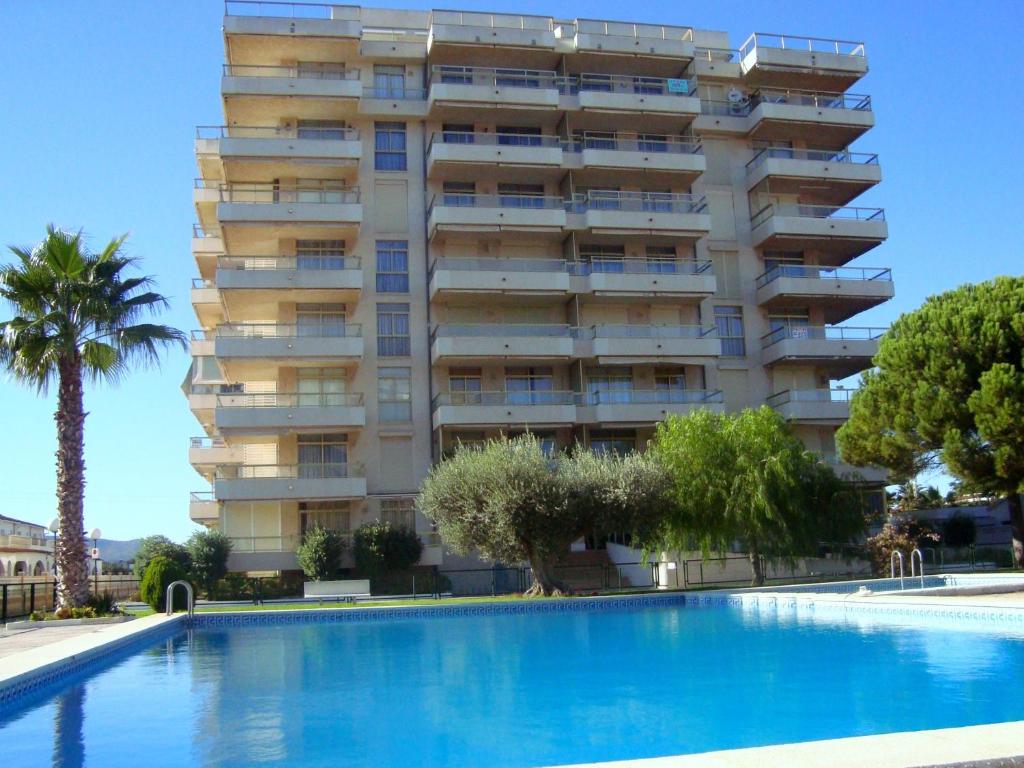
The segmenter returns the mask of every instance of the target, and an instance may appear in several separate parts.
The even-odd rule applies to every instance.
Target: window
[[[625,269],[625,251],[624,246],[584,244],[580,246],[580,257],[585,263],[589,262],[592,272],[609,273],[623,273]]]
[[[476,187],[474,182],[461,182],[447,181],[443,183],[443,197],[444,205],[472,207],[475,202]]]
[[[542,142],[540,128],[526,127],[520,127],[498,126],[496,130],[498,145],[539,146]]]
[[[636,438],[634,430],[591,430],[590,435],[590,448],[592,452],[599,454],[612,454],[623,455],[636,450]]]
[[[382,171],[407,171],[406,144],[406,127],[404,123],[396,122],[376,122],[375,127],[375,169]]]
[[[684,368],[660,368],[655,370],[654,378],[656,391],[659,395],[659,402],[684,402],[685,398],[686,382]]]
[[[467,67],[451,66],[440,66],[440,79],[443,84],[472,84],[473,78],[471,69]]]
[[[553,370],[549,367],[514,367],[506,369],[505,384],[507,400],[509,404],[527,405],[534,404],[550,404],[554,402],[553,393]]]
[[[296,335],[311,337],[342,337],[346,335],[346,313],[344,304],[315,304],[301,303],[296,305]]]
[[[376,278],[376,291],[384,293],[409,293],[408,241],[379,240],[376,244],[377,271]]]
[[[297,137],[301,139],[334,140],[342,140],[346,138],[348,128],[344,122],[325,120],[297,120]]]
[[[414,499],[410,497],[403,498],[386,498],[381,500],[380,521],[388,524],[392,527],[415,531],[415,510]]]
[[[443,143],[471,144],[475,142],[475,137],[474,126],[471,124],[443,124],[442,129],[442,137]]]
[[[772,333],[770,338],[773,342],[785,338],[800,338],[805,339],[810,337],[809,316],[807,312],[799,310],[772,314],[768,316],[769,327]]]
[[[296,264],[298,269],[343,269],[345,264],[345,240],[315,240],[301,239],[296,241]]]
[[[346,405],[347,380],[342,369],[302,368],[297,370],[297,383],[298,391],[297,402],[299,406],[316,406],[325,407]]]
[[[454,368],[449,370],[449,384],[450,402],[454,405],[462,405],[479,404],[482,400],[482,383],[481,370],[477,368]]]
[[[591,404],[604,403],[628,403],[632,401],[633,380],[631,368],[627,367],[592,368],[587,374],[587,390]]]
[[[405,95],[405,71],[402,65],[374,65],[374,97],[379,98],[403,99]]]
[[[412,420],[411,405],[411,369],[407,367],[380,367],[378,371],[378,421],[383,422],[408,422]]]
[[[298,448],[298,477],[310,479],[347,476],[347,434],[301,434],[297,436]]]
[[[715,306],[714,311],[715,320],[722,347],[722,356],[745,357],[745,345],[742,312],[742,308],[738,306]]]
[[[528,208],[544,208],[544,186],[535,184],[520,184],[498,183],[498,191],[501,207]]]
[[[299,502],[301,532],[303,536],[315,527],[319,527],[345,534],[351,533],[351,512],[348,502],[338,501],[323,501],[319,502]]]
[[[409,304],[383,303],[377,305],[377,352],[379,356],[410,356],[410,343]]]

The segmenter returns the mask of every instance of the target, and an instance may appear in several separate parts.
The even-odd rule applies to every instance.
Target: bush
[[[232,541],[220,531],[212,530],[196,531],[188,540],[187,546],[191,562],[190,573],[195,582],[201,586],[208,599],[213,599],[214,585],[228,574],[227,564],[232,548]]]
[[[942,526],[942,539],[945,546],[958,549],[973,545],[976,540],[976,524],[973,518],[958,511],[945,521]]]
[[[901,551],[906,559],[904,564],[907,574],[910,566],[909,557],[915,548],[934,546],[940,539],[939,535],[923,524],[907,518],[895,518],[885,524],[879,533],[867,539],[866,545],[870,554],[873,570],[876,576],[887,578],[890,574],[891,559],[893,551]]]
[[[345,540],[339,532],[317,526],[306,532],[302,542],[297,550],[297,558],[300,566],[307,577],[312,580],[317,581],[328,579],[336,574],[341,565],[341,560],[347,545]]]
[[[355,533],[353,541],[355,564],[358,571],[372,578],[391,571],[403,571],[414,565],[420,558],[424,546],[415,531],[402,527],[393,527],[389,523],[378,521],[361,525]]]
[[[97,616],[111,616],[120,614],[115,599],[109,591],[99,595],[91,594],[87,600],[85,605],[93,610]]]
[[[161,535],[154,535],[141,539],[133,563],[134,573],[141,578],[144,574],[147,565],[154,557],[161,556],[177,562],[187,573],[191,565],[191,557],[188,550],[184,545],[178,544]]]
[[[150,560],[145,570],[140,587],[140,593],[141,599],[155,610],[161,612],[166,611],[166,591],[168,586],[175,581],[187,579],[187,573],[180,563],[163,556],[156,556]]]

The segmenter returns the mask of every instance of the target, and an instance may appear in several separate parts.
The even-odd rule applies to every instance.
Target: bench
[[[304,599],[316,599],[321,603],[327,600],[354,602],[358,598],[370,598],[370,581],[366,579],[359,579],[355,580],[344,580],[304,582]]]

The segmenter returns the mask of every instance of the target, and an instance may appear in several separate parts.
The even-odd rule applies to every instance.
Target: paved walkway
[[[91,634],[110,626],[111,625],[86,625],[41,627],[37,629],[19,629],[8,631],[0,628],[0,659],[23,651],[32,650],[53,643],[78,637],[84,635]]]

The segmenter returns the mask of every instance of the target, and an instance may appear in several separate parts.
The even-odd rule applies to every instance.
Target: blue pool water
[[[349,623],[207,627],[165,638],[47,696],[0,713],[0,741],[6,765],[129,766],[481,766],[512,768],[655,756],[797,741],[1024,719],[1024,702],[1014,681],[1024,680],[1024,637],[983,623],[878,622],[863,618],[799,618],[793,613],[682,605],[597,611],[470,616]]]

